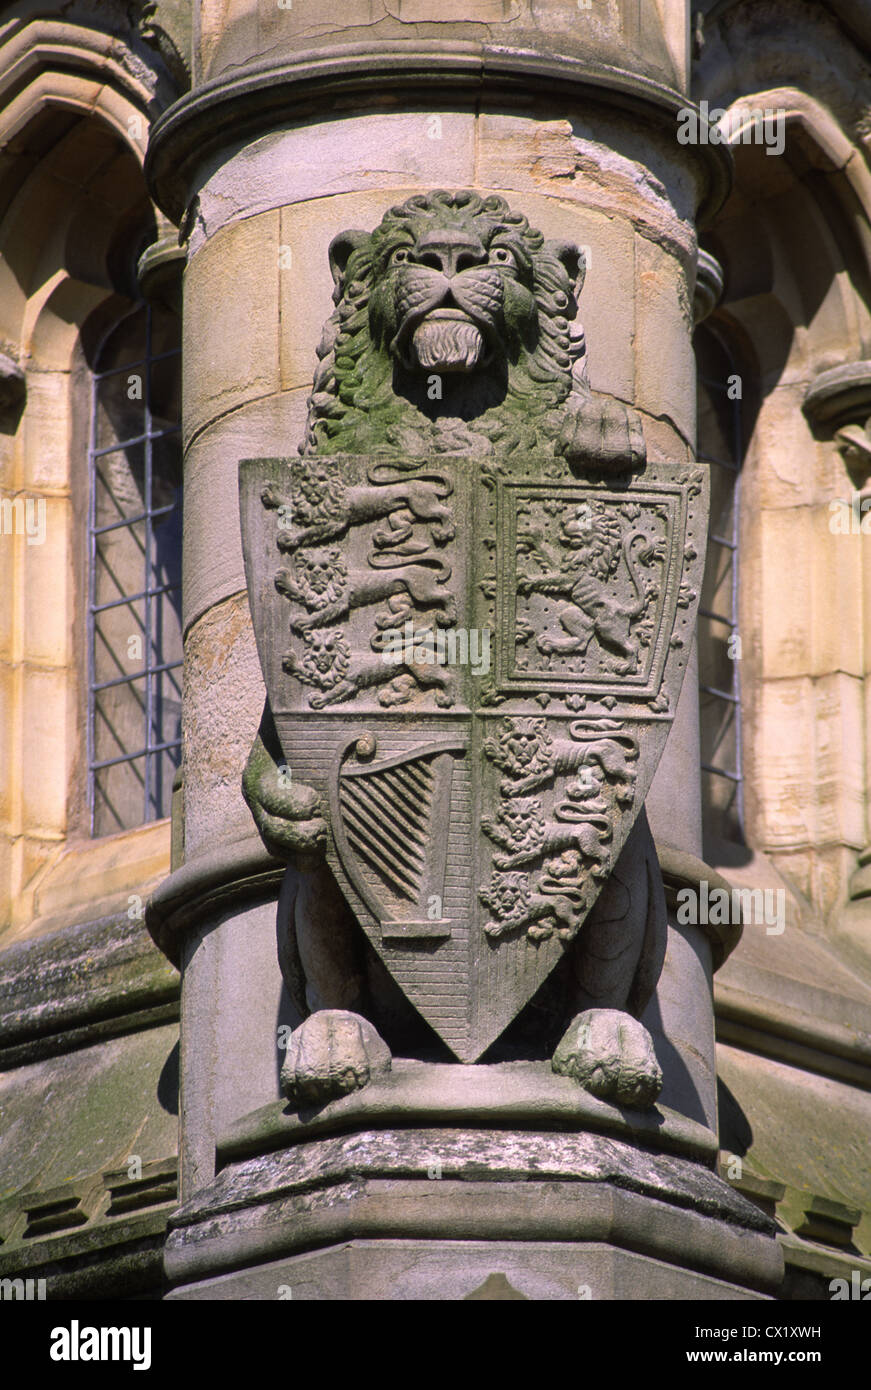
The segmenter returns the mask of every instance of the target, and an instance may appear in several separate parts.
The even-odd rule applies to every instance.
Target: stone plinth
[[[224,1135],[220,1151],[223,1165],[214,1181],[176,1212],[167,1248],[167,1271],[175,1284],[172,1299],[225,1298],[408,1299],[759,1298],[776,1289],[783,1275],[774,1222],[711,1171],[712,1135],[668,1110],[631,1113],[596,1100],[542,1066],[438,1067],[399,1063],[389,1077],[371,1084],[365,1093],[328,1104],[317,1115],[291,1116],[280,1106],[268,1107]]]

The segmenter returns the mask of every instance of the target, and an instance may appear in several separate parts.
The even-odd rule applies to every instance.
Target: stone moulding
[[[210,918],[216,911],[243,904],[253,898],[276,897],[287,866],[265,851],[259,836],[249,834],[246,838],[224,845],[188,861],[161,883],[146,905],[146,925],[155,943],[174,965],[180,966],[184,937],[199,921]]]
[[[805,394],[803,412],[816,433],[822,436],[831,435],[843,458],[854,484],[865,492],[871,468],[871,361],[861,360],[823,371],[812,381]]]
[[[810,422],[817,428],[834,430],[849,422],[865,418],[871,414],[871,361],[863,360],[844,364],[821,372],[809,385],[803,403],[803,411]]]
[[[709,892],[719,888],[731,897],[732,887],[728,880],[711,868],[702,860],[686,851],[657,841],[656,847],[663,879],[667,906],[672,912],[678,907],[677,894],[681,889],[690,888],[697,892],[702,882],[707,883]],[[697,927],[707,939],[711,948],[713,972],[718,971],[738,945],[743,931],[742,920],[731,920],[725,924],[701,923]]]
[[[145,170],[156,200],[176,224],[184,217],[198,172],[228,147],[251,140],[299,116],[331,106],[348,96],[358,105],[368,95],[382,97],[386,91],[404,92],[419,102],[423,94],[436,93],[439,100],[474,99],[484,92],[507,97],[543,93],[554,99],[610,102],[674,133],[678,112],[692,103],[678,91],[636,73],[563,55],[462,41],[416,44],[405,40],[310,50],[301,61],[254,65],[209,82],[174,103],[152,127]],[[706,186],[696,218],[702,229],[725,202],[731,188],[732,158],[726,146],[707,143],[693,149],[704,171]]]
[[[697,255],[697,272],[693,305],[694,313],[694,325],[698,326],[714,311],[722,298],[724,290],[724,271],[718,260],[709,252],[699,247]]]
[[[200,921],[209,917],[216,902],[242,902],[264,895],[277,895],[287,866],[265,849],[259,836],[250,836],[188,861],[161,883],[146,905],[146,925],[156,945],[177,968],[181,961],[184,937]],[[702,861],[681,850],[657,841],[656,848],[663,874],[667,903],[673,909],[678,888],[695,887],[705,878],[710,888],[719,887],[731,892],[730,884]],[[695,928],[706,936],[711,946],[714,971],[718,970],[738,944],[742,930],[741,923],[733,922],[723,925],[704,923]]]
[[[588,1130],[615,1134],[664,1152],[677,1152],[713,1166],[718,1149],[716,1135],[706,1127],[660,1105],[654,1110],[632,1110],[598,1099],[566,1077],[554,1074],[548,1063],[512,1063],[471,1068],[460,1064],[426,1064],[396,1059],[390,1073],[371,1082],[364,1094],[358,1091],[313,1109],[293,1114],[283,1102],[272,1103],[236,1121],[217,1139],[218,1166],[332,1134],[360,1130],[386,1129],[405,1124],[465,1127],[479,1125],[493,1130],[508,1126],[517,1131],[561,1131]]]
[[[178,1019],[179,978],[154,953],[140,922],[121,914],[17,943],[4,952],[0,988],[0,1068],[8,1069],[126,1033]]]
[[[151,244],[142,254],[137,264],[137,279],[142,296],[151,303],[161,304],[180,317],[182,305],[182,277],[186,259],[186,252],[178,243],[177,235],[173,232]]]
[[[167,1221],[166,1206],[147,1211],[96,1221],[52,1235],[0,1246],[0,1278],[47,1277],[47,1299],[115,1299],[123,1297],[152,1296],[164,1286],[162,1257]]]
[[[855,1027],[808,1015],[801,1010],[718,982],[715,989],[715,1016],[718,1041],[867,1090],[871,1089],[871,1034],[859,1032]]]
[[[676,1156],[651,1153],[635,1145],[598,1134],[506,1133],[472,1129],[408,1129],[339,1136],[227,1166],[209,1187],[174,1213],[166,1251],[167,1277],[179,1284],[300,1251],[358,1240],[413,1241],[418,1260],[438,1241],[488,1241],[497,1261],[505,1241],[556,1241],[582,1259],[601,1244],[735,1283],[742,1290],[774,1291],[782,1279],[783,1260],[772,1220],[706,1168]],[[462,1246],[454,1243],[454,1262],[462,1266]],[[654,1277],[648,1296],[656,1297]]]

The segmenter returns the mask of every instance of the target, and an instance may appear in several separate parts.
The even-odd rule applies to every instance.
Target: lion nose
[[[418,245],[416,258],[419,263],[439,271],[448,278],[486,262],[487,254],[483,244],[475,238],[460,232],[447,230],[440,233],[429,233],[421,239]]]

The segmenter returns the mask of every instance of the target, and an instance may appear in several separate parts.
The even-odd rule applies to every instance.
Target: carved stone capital
[[[803,411],[810,422],[821,434],[831,434],[857,486],[863,486],[871,473],[871,361],[863,360],[829,369],[819,374],[809,387],[803,403]]]
[[[151,304],[160,303],[177,315],[181,316],[182,279],[186,258],[185,248],[179,245],[175,230],[150,245],[140,257],[137,266],[137,279],[143,298]]]
[[[697,272],[693,304],[694,316],[694,327],[702,322],[714,311],[723,295],[724,285],[724,271],[718,260],[710,253],[699,247],[697,258]]]

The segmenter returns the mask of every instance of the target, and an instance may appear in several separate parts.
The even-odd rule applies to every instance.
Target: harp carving
[[[380,924],[383,942],[442,940],[451,936],[451,922],[443,914],[453,773],[456,757],[466,751],[467,739],[460,737],[429,742],[401,754],[377,759],[375,738],[367,733],[350,740],[340,754],[331,788],[333,823],[337,850],[350,879]]]

